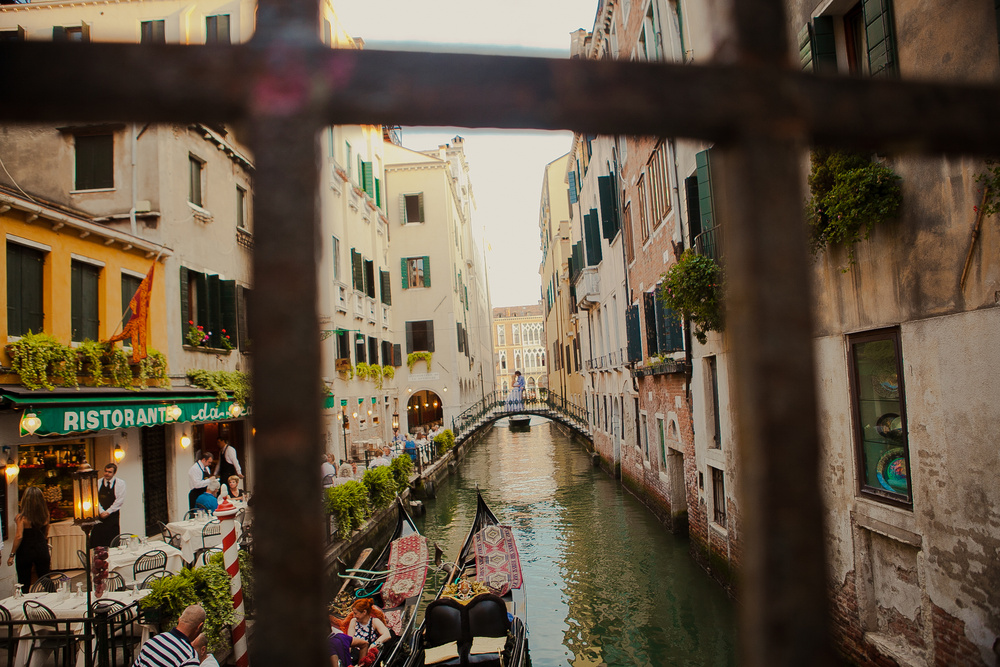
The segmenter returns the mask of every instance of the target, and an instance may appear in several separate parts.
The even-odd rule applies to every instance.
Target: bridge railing
[[[476,429],[482,420],[509,414],[555,412],[585,428],[587,424],[587,414],[585,408],[574,403],[567,398],[544,388],[524,391],[522,400],[515,402],[509,401],[509,393],[500,391],[492,392],[452,420],[452,431],[458,439]]]

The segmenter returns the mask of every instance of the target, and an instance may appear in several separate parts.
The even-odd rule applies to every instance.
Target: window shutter
[[[619,226],[617,219],[617,212],[615,186],[614,187],[613,176],[599,176],[598,181],[599,196],[601,209],[601,217],[603,221],[603,237],[611,241],[617,233]]]
[[[81,22],[81,38],[82,42],[87,43],[91,42],[90,33],[91,25],[85,22]]]
[[[235,345],[237,341],[237,317],[236,284],[235,280],[224,280],[220,282],[220,299],[221,321],[221,328],[224,329],[229,338],[230,344]],[[220,332],[220,348],[221,346],[221,330]]]
[[[189,297],[189,270],[182,266],[180,269],[180,300],[182,323],[182,333],[186,334],[188,327],[188,323],[191,319]]]
[[[248,329],[247,298],[248,289],[242,286],[237,286],[237,319],[238,317],[237,340],[239,349],[243,351],[247,351],[250,338]]]
[[[392,364],[394,367],[398,367],[402,366],[402,359],[401,344],[393,344],[392,348],[393,350],[392,360]]]
[[[837,70],[836,39],[834,33],[834,19],[830,16],[820,16],[813,19],[812,30],[812,45],[814,70],[821,74],[835,74]]]
[[[709,149],[696,154],[700,219],[702,233],[709,231],[715,227],[712,195],[711,171]]]
[[[423,274],[424,278],[423,285],[425,287],[431,287],[431,280],[430,267],[429,256],[422,256],[423,264]]]
[[[814,72],[813,58],[812,37],[812,26],[807,22],[800,30],[797,37],[797,41],[799,50],[800,64],[802,70],[808,72]]]
[[[374,196],[373,177],[372,162],[363,162],[362,164],[363,190],[370,196]]]
[[[381,298],[382,303],[386,305],[392,305],[391,294],[391,281],[389,272],[380,270],[380,276]]]
[[[210,337],[208,342],[208,346],[216,348],[221,348],[221,330],[222,326],[221,305],[221,281],[218,275],[213,275],[207,276],[207,284],[208,302],[206,306],[207,310],[207,318],[208,326],[204,327],[210,332]]]
[[[434,339],[434,335],[433,320],[428,320],[423,323],[425,326],[425,330],[427,342],[427,352],[435,352]]]
[[[688,214],[688,241],[692,247],[694,244],[694,240],[701,232],[701,220],[698,181],[697,175],[685,178],[685,191]]]
[[[356,332],[355,337],[355,353],[356,363],[366,362],[367,357],[365,335]]]
[[[53,42],[67,41],[67,37],[66,28],[62,26],[53,26]]]
[[[891,0],[863,0],[862,4],[865,20],[869,65],[871,75],[884,77],[898,75],[893,26]]]
[[[401,286],[403,290],[409,289],[408,278],[408,271],[407,258],[401,258]]]
[[[569,200],[572,205],[578,202],[578,190],[577,185],[576,172],[572,171],[569,174]]]
[[[419,222],[424,222],[426,221],[424,213],[424,196],[423,191],[417,194],[418,199],[419,217]]]
[[[601,237],[600,235],[598,214],[596,209],[591,209],[590,213],[584,215],[584,227],[586,242],[587,266],[594,266],[600,263],[602,259]]]
[[[376,338],[369,336],[368,339],[368,363],[376,366],[379,362],[378,353],[378,342]]]
[[[352,248],[352,259],[353,289],[364,292],[364,269],[362,255]]]
[[[77,262],[73,262],[71,266],[71,340],[76,341],[82,341],[81,333],[82,327],[83,299],[83,287],[82,268],[81,264]]]
[[[414,347],[413,322],[405,322],[406,338],[406,349],[408,354],[414,352]]]
[[[680,318],[676,312],[662,305],[663,314],[663,319],[666,325],[665,330],[666,331],[665,340],[666,347],[664,351],[669,352],[684,350],[684,340],[683,331]]]
[[[406,224],[408,221],[407,215],[406,198],[406,194],[400,194],[399,198],[400,220],[401,224]]]
[[[656,299],[654,293],[650,292],[644,292],[643,298],[646,340],[646,354],[649,356],[657,355],[659,350],[657,336],[656,309]]]
[[[364,282],[364,291],[367,296],[374,299],[375,293],[374,264],[372,260],[363,259],[363,266],[364,272],[363,276]]]
[[[375,185],[375,202],[377,207],[382,208],[381,189],[380,183],[380,179],[376,178],[374,179]]]
[[[627,352],[627,360],[630,362],[639,362],[642,358],[642,344],[640,332],[639,317],[639,306],[636,304],[628,307],[626,312]]]
[[[460,352],[464,352],[463,340],[462,331],[462,327],[461,323],[456,323],[456,330],[458,350]]]

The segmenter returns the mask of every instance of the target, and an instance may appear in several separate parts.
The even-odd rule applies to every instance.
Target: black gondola
[[[511,432],[525,432],[530,431],[530,425],[531,415],[517,415],[509,418],[509,427]]]
[[[350,577],[333,605],[341,604],[339,611],[335,613],[333,606],[330,613],[345,618],[350,611],[349,606],[354,600],[369,596],[386,617],[392,636],[380,652],[372,667],[392,667],[402,664],[406,657],[405,650],[411,642],[416,623],[417,609],[423,589],[428,563],[427,543],[424,538],[422,556],[404,555],[402,563],[390,563],[393,544],[404,538],[421,537],[419,532],[397,495],[396,502],[398,510],[397,525],[392,535],[378,555],[364,559],[358,567],[364,569],[350,569],[340,577]]]
[[[405,667],[419,667],[425,665],[495,667],[525,667],[530,664],[527,640],[525,588],[518,555],[510,529],[502,526],[477,490],[477,508],[472,527],[455,563],[455,568],[435,599],[428,604],[420,630],[413,637],[412,654]],[[477,535],[480,549],[484,549],[484,543],[499,544],[515,557],[516,575],[510,571],[503,575],[507,580],[502,584],[492,577],[496,572],[479,572],[476,559]],[[493,556],[504,556],[498,552]]]

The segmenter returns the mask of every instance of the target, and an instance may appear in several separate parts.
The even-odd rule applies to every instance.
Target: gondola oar
[[[355,569],[360,567],[370,555],[373,549],[367,548],[361,552],[361,553],[355,564]],[[350,582],[355,577],[346,577],[342,586],[335,597],[337,597],[346,590],[346,588]]]

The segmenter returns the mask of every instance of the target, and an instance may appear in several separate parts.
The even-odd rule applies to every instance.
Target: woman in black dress
[[[21,499],[20,512],[15,518],[16,532],[11,553],[8,560],[8,566],[15,563],[18,582],[26,592],[31,582],[31,572],[33,565],[38,578],[50,572],[50,554],[47,539],[50,517],[42,492],[38,487],[31,486],[26,489]]]

